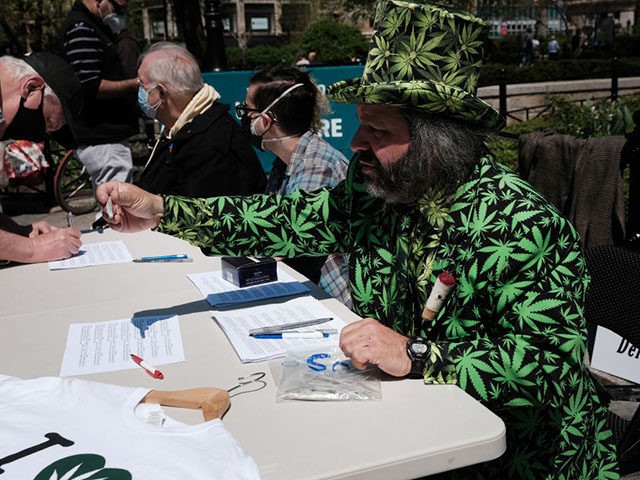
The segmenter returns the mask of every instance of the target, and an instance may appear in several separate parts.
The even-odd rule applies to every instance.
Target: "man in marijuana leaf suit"
[[[360,126],[350,145],[358,156],[351,162],[347,178],[334,188],[282,196],[222,197],[207,200],[151,195],[127,184],[107,183],[97,193],[103,205],[110,196],[117,209],[111,225],[119,231],[134,231],[150,227],[185,239],[223,255],[276,255],[348,253],[353,310],[364,319],[350,324],[341,332],[340,345],[358,369],[372,363],[392,376],[419,376],[427,384],[454,383],[501,416],[507,426],[507,452],[495,460],[446,474],[451,478],[618,479],[615,449],[606,420],[607,405],[582,362],[585,349],[583,301],[588,280],[576,233],[569,223],[525,182],[496,162],[484,146],[484,133],[503,127],[503,119],[475,94],[486,34],[485,22],[469,14],[426,3],[383,0],[378,4],[371,46],[362,78],[332,84],[327,93],[334,101],[356,103]],[[434,315],[422,315],[436,280],[445,273],[456,282]]]

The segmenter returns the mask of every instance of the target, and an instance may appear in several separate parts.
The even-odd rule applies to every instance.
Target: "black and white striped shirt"
[[[83,85],[94,82],[100,82],[103,65],[105,50],[103,42],[92,27],[83,22],[77,22],[69,29],[64,33],[63,44],[67,58],[78,76],[80,81]]]

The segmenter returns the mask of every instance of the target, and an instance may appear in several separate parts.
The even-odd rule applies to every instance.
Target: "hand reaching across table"
[[[96,193],[96,197],[103,210],[103,217],[109,222],[110,227],[117,231],[130,232],[140,231],[156,227],[163,216],[164,204],[162,197],[150,193],[129,183],[115,182],[109,182],[99,186]],[[111,200],[113,215],[111,219],[107,206],[108,200]]]

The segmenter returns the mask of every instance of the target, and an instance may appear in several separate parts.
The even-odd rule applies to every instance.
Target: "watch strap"
[[[407,351],[408,355],[411,360],[411,369],[408,375],[409,378],[423,378],[424,374],[424,370],[429,349],[427,347],[424,353],[417,352],[415,348],[411,348],[416,344],[421,344],[425,346],[427,345],[427,341],[420,337],[412,337],[407,343]]]

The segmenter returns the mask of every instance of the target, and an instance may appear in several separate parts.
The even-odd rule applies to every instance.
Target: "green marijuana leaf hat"
[[[362,77],[335,83],[327,89],[327,95],[335,102],[401,106],[443,115],[489,129],[499,130],[505,125],[504,120],[495,109],[475,95],[484,52],[484,43],[487,37],[487,27],[483,20],[469,13],[438,5],[414,1],[390,0],[381,0],[377,6],[370,48]]]

